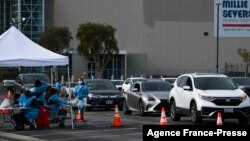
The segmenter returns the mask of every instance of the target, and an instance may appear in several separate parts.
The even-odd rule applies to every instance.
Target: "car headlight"
[[[247,99],[247,95],[245,94],[241,96],[240,95],[240,100],[243,101]]]
[[[99,98],[99,96],[97,95],[92,94],[88,94],[88,97],[91,98]]]
[[[121,94],[119,94],[114,97],[119,98],[120,98],[124,96]]]
[[[150,96],[148,96],[147,99],[149,101],[155,101],[155,98],[154,98]]]
[[[199,97],[202,99],[210,102],[214,100],[214,97],[201,95],[199,93]]]

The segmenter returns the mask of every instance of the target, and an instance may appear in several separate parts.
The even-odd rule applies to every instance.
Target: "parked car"
[[[86,82],[90,89],[90,93],[87,98],[87,105],[86,110],[90,110],[92,108],[104,108],[108,109],[110,108],[114,108],[117,103],[119,110],[122,110],[123,108],[123,104],[124,98],[121,93],[116,87],[110,80],[100,79],[87,79]]]
[[[61,97],[65,97],[70,94],[72,94],[73,91],[75,87],[78,83],[76,82],[67,82],[62,86],[60,94]]]
[[[231,79],[224,75],[220,74],[204,74],[195,73],[191,74],[184,74],[178,77],[174,85],[174,86],[170,92],[170,112],[172,120],[177,121],[181,120],[181,116],[191,116],[191,120],[196,124],[200,123],[203,118],[216,118],[218,112],[222,113],[223,119],[230,118],[238,118],[238,120],[241,124],[245,124],[249,123],[250,109],[250,99],[246,93],[237,87]]]
[[[111,80],[111,81],[117,88],[117,89],[121,91],[122,89],[122,85],[124,81],[125,80]]]
[[[5,89],[8,89],[13,87],[14,85],[15,80],[5,80],[7,79],[3,80],[3,85]]]
[[[20,93],[23,88],[28,89],[32,88],[34,85],[35,80],[40,79],[38,80],[44,81],[50,85],[50,79],[47,74],[41,73],[22,73],[17,76],[13,87],[14,93]]]
[[[161,79],[161,80],[169,82],[170,84],[174,84],[174,83],[176,79],[177,78],[171,77],[164,77],[159,79]]]
[[[250,96],[250,77],[231,77],[231,78],[237,86],[247,93],[248,96]]]
[[[169,108],[168,104],[169,98],[169,93],[171,89],[171,84],[167,82],[159,80],[153,80],[147,79],[149,80],[138,81],[134,83],[128,91],[126,91],[124,95],[125,99],[123,108],[124,110],[124,114],[131,114],[133,110],[134,111],[138,111],[141,116],[143,116],[147,113],[154,112],[161,112],[162,107],[164,107],[168,112]]]
[[[130,89],[130,88],[134,83],[138,81],[144,80],[147,78],[139,77],[130,77],[132,78],[127,78],[122,85],[122,93],[123,93]]]

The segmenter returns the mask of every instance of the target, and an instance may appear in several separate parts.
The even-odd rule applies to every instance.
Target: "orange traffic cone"
[[[163,125],[168,125],[167,119],[164,107],[162,107],[161,115],[160,124],[160,125],[165,126]]]
[[[12,99],[13,95],[13,93],[9,90],[8,89],[7,97],[8,99]]]
[[[83,115],[79,109],[76,115],[76,121],[84,121],[84,119]]]
[[[219,126],[223,125],[222,121],[222,117],[220,112],[218,112],[217,117],[217,124],[215,125],[221,125]]]
[[[118,105],[115,105],[115,111],[113,121],[113,123],[112,127],[123,127],[123,125],[121,123],[120,115],[119,114]]]

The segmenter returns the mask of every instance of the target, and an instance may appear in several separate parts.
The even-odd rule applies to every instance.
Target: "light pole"
[[[25,18],[23,18],[20,20],[12,18],[11,23],[10,24],[16,27],[20,30],[21,30],[21,26],[22,22],[23,22],[27,19]]]
[[[90,72],[91,70],[90,74],[91,72],[90,76],[92,80],[93,67],[92,69],[93,66],[92,65],[92,60],[90,60],[90,68],[91,69]],[[89,53],[90,55],[91,53],[91,49],[90,47],[88,51]]]
[[[218,75],[219,71],[219,18],[220,20],[219,15],[219,11],[221,3],[217,3],[216,6],[217,4],[217,52],[216,67],[216,72]]]

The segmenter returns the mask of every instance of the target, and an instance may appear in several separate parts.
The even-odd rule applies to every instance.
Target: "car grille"
[[[215,98],[212,102],[219,106],[238,106],[242,101],[238,98]]]

